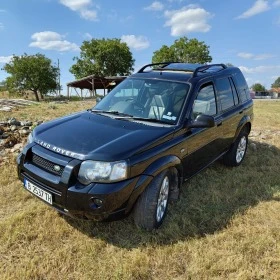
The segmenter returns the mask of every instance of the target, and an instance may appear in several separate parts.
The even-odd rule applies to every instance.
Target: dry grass
[[[131,218],[113,223],[96,223],[67,219],[60,216],[52,209],[22,189],[21,184],[17,179],[15,163],[13,159],[5,166],[0,167],[0,279],[280,279],[280,175],[279,171],[280,145],[280,136],[275,133],[269,134],[269,131],[280,131],[280,102],[267,102],[257,101],[255,105],[255,117],[254,130],[266,129],[267,134],[266,139],[252,138],[258,150],[249,149],[246,160],[241,167],[232,169],[226,168],[218,162],[194,178],[184,186],[180,201],[176,204],[171,206],[165,223],[158,231],[147,233],[135,228]],[[65,113],[80,110],[92,105],[74,102],[66,105],[57,105],[58,109],[48,109],[47,103],[0,116],[0,120],[7,116],[13,116],[23,119],[49,119]]]

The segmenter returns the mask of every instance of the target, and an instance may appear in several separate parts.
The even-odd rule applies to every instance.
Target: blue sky
[[[74,80],[73,75],[69,72],[74,56],[79,56],[79,48],[84,40],[89,40],[93,38],[120,38],[127,43],[131,50],[135,59],[135,70],[150,62],[154,51],[158,50],[163,44],[170,45],[177,39],[183,36],[190,38],[196,38],[210,46],[210,53],[213,59],[212,63],[231,63],[241,68],[250,87],[253,83],[260,82],[269,89],[276,78],[280,76],[280,0],[201,0],[197,1],[181,0],[143,1],[123,0],[116,1],[102,0],[1,0],[0,5],[0,68],[14,55],[43,53],[56,64],[59,58],[61,69],[61,81],[64,93],[66,89],[66,83]],[[7,75],[4,71],[0,70],[0,81],[4,80]]]

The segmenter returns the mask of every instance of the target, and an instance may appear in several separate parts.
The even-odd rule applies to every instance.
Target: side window
[[[239,103],[239,99],[237,94],[237,90],[236,89],[233,81],[231,77],[230,80],[230,81],[233,93],[234,99],[235,106],[236,105]]]
[[[242,73],[240,72],[241,73],[236,73],[234,76],[234,81],[237,87],[237,88],[239,95],[240,98],[242,102],[247,101],[245,100],[251,99],[250,94],[250,92],[246,81]]]
[[[198,94],[194,102],[193,109],[193,118],[200,114],[204,114],[213,116],[217,113],[216,102],[214,87],[212,83],[208,83],[208,84],[203,85],[199,90]]]
[[[216,85],[218,93],[219,98],[221,103],[221,107],[222,111],[224,111],[234,106],[234,99],[232,90],[230,82],[228,78],[221,78],[216,80]]]

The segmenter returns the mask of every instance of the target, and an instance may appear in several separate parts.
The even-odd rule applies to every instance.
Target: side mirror
[[[190,122],[187,126],[189,127],[187,128],[207,128],[214,127],[215,125],[215,121],[213,116],[206,115],[202,114],[199,114],[194,121]]]

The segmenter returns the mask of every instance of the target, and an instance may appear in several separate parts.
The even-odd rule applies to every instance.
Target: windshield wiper
[[[124,113],[118,111],[114,111],[100,110],[89,109],[89,111],[94,113],[101,114],[111,114],[119,116],[128,117],[133,117],[132,115]]]
[[[164,121],[157,119],[151,118],[135,117],[131,117],[131,119],[136,120],[149,122],[153,122],[165,124],[171,124]]]
[[[160,123],[165,124],[169,124],[169,125],[171,124],[164,121],[157,119],[153,118],[135,117],[132,115],[124,113],[118,112],[120,111],[115,111],[99,110],[89,109],[88,111],[99,114],[112,114],[118,116],[116,119],[118,118],[132,120],[136,120],[150,122]]]

